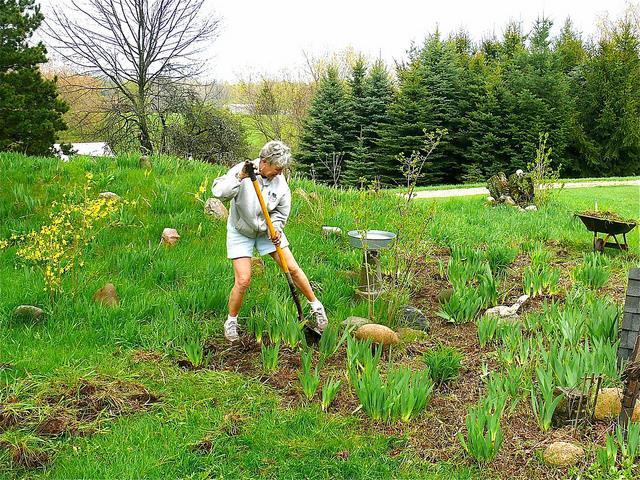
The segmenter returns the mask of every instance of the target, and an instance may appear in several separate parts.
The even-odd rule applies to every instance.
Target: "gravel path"
[[[423,199],[428,198],[440,198],[466,196],[479,195],[488,195],[489,193],[487,189],[483,187],[476,187],[474,188],[446,189],[440,190],[425,190],[414,193],[415,198]],[[597,181],[575,182],[568,182],[564,184],[564,188],[583,188],[605,186],[636,185],[640,187],[640,180],[622,180],[620,181]],[[554,184],[553,187],[556,188],[560,186],[560,184]]]

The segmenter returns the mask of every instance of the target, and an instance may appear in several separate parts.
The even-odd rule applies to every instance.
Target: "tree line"
[[[446,132],[429,159],[430,165],[421,183],[428,184],[483,180],[500,171],[509,172],[527,168],[534,158],[542,135],[548,134],[547,147],[551,147],[553,164],[566,177],[640,175],[640,17],[632,9],[619,20],[603,23],[595,40],[584,40],[567,19],[556,38],[551,37],[552,20],[539,18],[527,34],[518,23],[508,23],[501,38],[489,38],[475,44],[464,31],[445,38],[437,31],[428,36],[422,45],[410,47],[406,62],[396,65],[394,78],[380,61],[368,66],[362,58],[355,62],[347,79],[341,78],[336,68],[329,68],[319,83],[303,128],[297,157],[304,171],[318,180],[349,185],[363,185],[375,180],[390,185],[401,183],[403,159],[427,148],[426,133],[438,131]]]

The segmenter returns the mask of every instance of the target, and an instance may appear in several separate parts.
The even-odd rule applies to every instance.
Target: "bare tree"
[[[340,180],[341,176],[344,157],[344,152],[332,152],[331,155],[325,153],[325,158],[318,157],[320,162],[327,170],[331,176],[332,182],[333,187],[338,187],[340,184]]]
[[[205,0],[71,0],[69,6],[59,6],[52,9],[45,22],[45,31],[54,50],[82,74],[101,78],[104,82],[104,90],[111,90],[115,98],[112,103],[125,120],[123,125],[137,130],[141,151],[154,152],[149,116],[152,111],[155,91],[167,91],[168,85],[178,85],[200,74],[205,64],[196,60],[206,41],[216,36],[220,19],[200,14]]]

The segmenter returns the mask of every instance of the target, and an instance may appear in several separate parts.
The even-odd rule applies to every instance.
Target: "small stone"
[[[152,169],[152,164],[150,158],[146,155],[142,155],[140,158],[139,163],[139,167],[143,169]]]
[[[386,346],[398,344],[399,340],[398,335],[391,329],[383,325],[369,323],[358,328],[355,333],[355,337],[360,340],[370,340],[374,343]]]
[[[544,459],[548,464],[561,467],[568,467],[574,465],[584,458],[585,453],[582,447],[565,442],[555,442],[549,445],[548,445],[544,452]]]
[[[122,198],[120,196],[112,192],[102,192],[99,194],[99,198],[108,200],[113,201],[118,201]]]
[[[619,388],[602,388],[598,394],[595,407],[594,414],[595,419],[600,421],[613,419],[618,417],[622,409],[622,404],[623,390]],[[640,400],[636,400],[631,420],[634,422],[640,421]]]
[[[445,288],[447,289],[442,289],[438,294],[437,298],[439,303],[445,303],[450,299],[453,294],[453,289],[449,288]]]
[[[22,320],[37,320],[41,318],[44,313],[44,311],[38,307],[30,305],[20,305],[14,309],[13,316],[15,319]]]
[[[511,196],[505,196],[503,200],[506,205],[514,206],[518,205],[516,203]]]
[[[405,305],[400,309],[399,320],[399,324],[407,327],[416,328],[426,332],[429,330],[429,321],[428,319],[421,310],[411,305]]]
[[[116,291],[115,286],[111,283],[107,283],[101,288],[96,291],[93,296],[93,300],[97,303],[102,305],[111,307],[119,305],[120,301]]]
[[[344,326],[358,328],[364,325],[371,324],[372,322],[365,318],[356,316],[350,316],[342,322]]]
[[[486,199],[486,203],[490,205],[495,205],[497,202],[495,198],[491,196],[488,196]]]
[[[170,228],[165,228],[162,233],[161,244],[169,245],[170,246],[175,245],[179,241],[180,237],[176,229]]]
[[[229,214],[227,209],[219,199],[213,198],[208,198],[204,205],[204,214],[211,215],[218,219],[222,220],[226,220],[228,218]]]
[[[535,205],[530,205],[524,208],[526,209],[524,210],[529,211],[537,211],[537,206]]]

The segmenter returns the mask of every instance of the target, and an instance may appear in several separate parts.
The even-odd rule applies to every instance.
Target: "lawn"
[[[220,338],[233,274],[225,255],[225,223],[204,214],[202,202],[213,179],[222,172],[217,166],[165,158],[153,159],[153,170],[139,169],[137,156],[102,159],[77,158],[70,162],[0,153],[0,167],[6,179],[0,191],[0,239],[10,240],[0,252],[0,441],[0,478],[514,478],[552,478],[577,472],[597,472],[596,443],[603,444],[604,424],[589,425],[576,433],[565,427],[542,432],[532,411],[529,391],[539,392],[535,368],[557,344],[576,358],[595,358],[594,344],[600,347],[594,369],[608,387],[620,385],[612,337],[586,330],[598,312],[618,311],[623,301],[628,269],[638,265],[638,228],[628,236],[631,252],[607,251],[605,264],[595,268],[609,277],[602,287],[577,285],[593,239],[572,213],[598,206],[638,219],[638,187],[603,187],[567,190],[536,212],[521,212],[506,206],[490,208],[478,197],[418,201],[399,211],[400,197],[387,193],[337,191],[300,179],[292,180],[293,208],[287,232],[294,254],[314,285],[335,327],[350,315],[369,317],[396,330],[401,326],[395,307],[407,301],[422,309],[432,326],[427,335],[404,341],[378,364],[384,379],[396,366],[414,372],[426,369],[424,356],[444,345],[462,353],[462,365],[449,380],[435,384],[427,406],[408,421],[375,420],[346,375],[344,345],[322,365],[320,390],[330,377],[342,380],[340,392],[326,413],[320,407],[320,392],[310,402],[301,394],[299,347],[283,347],[275,374],[262,371],[261,348],[249,340],[233,350]],[[83,266],[63,275],[60,291],[51,297],[39,269],[17,257],[19,242],[9,239],[46,225],[54,202],[80,202],[88,173],[92,176],[86,196],[93,199],[102,191],[113,191],[127,201],[119,204],[82,253]],[[523,276],[542,259],[544,275],[557,271],[560,278],[543,284],[542,292],[523,307],[522,328],[504,328],[479,344],[478,330],[487,328],[478,312],[461,321],[449,322],[438,316],[449,304],[438,296],[453,285],[453,296],[484,288],[477,270],[453,280],[454,267],[489,264],[496,287],[491,303],[512,302],[528,287]],[[523,383],[505,398],[514,407],[502,415],[505,442],[493,460],[479,464],[461,445],[456,434],[466,435],[465,416],[471,406],[490,396],[493,375],[520,375]],[[399,242],[381,256],[385,283],[401,271],[404,290],[380,297],[371,305],[353,295],[362,253],[350,247],[346,236],[323,237],[322,224],[351,229],[386,229],[399,233]],[[241,314],[241,322],[291,315],[286,283],[269,258],[264,269],[257,268]],[[569,471],[546,466],[538,453],[556,432],[557,438],[573,438],[584,446],[587,458]],[[116,285],[120,306],[104,307],[91,300],[94,292],[108,282]],[[20,304],[39,305],[46,313],[38,320],[15,319],[12,312]],[[189,367],[188,350],[203,345],[209,363],[202,368]],[[164,227],[176,228],[182,239],[172,248],[159,243]],[[551,372],[557,385],[569,374],[557,368]],[[586,318],[567,320],[569,310]]]

